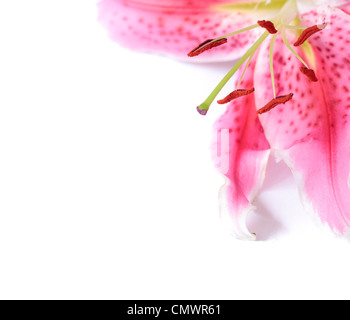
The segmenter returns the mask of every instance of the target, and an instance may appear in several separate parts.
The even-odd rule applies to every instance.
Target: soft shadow
[[[253,203],[257,209],[248,216],[247,226],[250,231],[257,234],[257,240],[262,241],[270,240],[271,238],[275,238],[277,234],[283,233],[286,230],[281,221],[277,220],[271,211],[258,196]],[[275,157],[271,156],[267,166],[266,178],[262,187],[260,193],[274,189],[283,188],[291,183],[291,179],[293,179],[291,172],[287,165],[282,161],[276,162]]]
[[[344,240],[349,243],[350,243],[350,232],[349,232],[345,233],[345,234],[341,236],[337,236],[340,238],[343,240]]]
[[[252,233],[256,233],[256,237],[257,241],[266,241],[276,237],[279,233],[283,232],[283,225],[277,220],[276,220],[268,209],[258,198],[254,204],[257,207],[256,212],[252,212],[247,219],[247,227]]]
[[[197,68],[201,70],[204,69],[211,70],[217,72],[219,72],[225,74],[235,65],[236,61],[236,60],[220,62],[209,62],[205,63],[193,62],[189,60],[190,61],[182,61],[180,62],[186,65],[191,65],[191,68]]]
[[[291,176],[291,172],[289,168],[282,160],[278,162],[276,162],[275,157],[271,156],[268,163],[266,175],[266,178],[262,189],[264,190],[268,190],[276,187],[277,186],[282,186],[287,184]]]

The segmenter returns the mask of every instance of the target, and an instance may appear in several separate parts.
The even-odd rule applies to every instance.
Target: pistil
[[[210,107],[214,100],[222,89],[227,83],[231,78],[250,56],[256,52],[256,51],[263,42],[269,35],[269,32],[265,31],[263,34],[252,46],[234,66],[222,80],[208,97],[202,104],[197,107],[197,111],[202,115],[206,115]]]
[[[268,37],[271,33],[273,35],[270,44],[270,71],[274,98],[262,108],[258,110],[258,114],[262,114],[271,110],[280,104],[284,104],[293,98],[293,93],[276,97],[276,91],[274,65],[274,49],[277,37],[280,33],[284,43],[296,58],[303,64],[299,69],[310,81],[314,82],[318,81],[315,73],[293,48],[287,39],[285,29],[296,30],[303,30],[303,31],[293,46],[299,46],[305,43],[314,34],[324,29],[328,25],[326,24],[311,27],[306,29],[300,26],[294,25],[297,17],[297,6],[295,0],[288,0],[281,9],[280,13],[269,21],[267,20],[260,20],[254,25],[236,31],[215,39],[210,39],[202,43],[194,49],[188,55],[191,57],[197,56],[202,53],[213,48],[226,44],[228,42],[228,38],[246,31],[259,27],[267,29],[240,59],[226,75],[216,87],[204,102],[197,107],[197,111],[202,115],[206,115],[211,105],[222,89],[239,69],[246,63],[243,71],[237,85],[236,89],[224,98],[218,101],[219,104],[224,104],[230,102],[235,99],[254,93],[254,88],[250,89],[238,89],[248,68],[255,54],[260,46]]]

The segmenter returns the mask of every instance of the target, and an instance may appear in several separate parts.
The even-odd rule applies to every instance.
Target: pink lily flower
[[[222,88],[235,73],[239,72],[235,91],[218,103],[229,103],[226,112],[215,122],[216,164],[227,179],[220,193],[221,213],[233,235],[241,239],[256,239],[246,226],[246,216],[254,208],[252,204],[263,182],[268,159],[271,153],[284,160],[291,169],[299,186],[304,204],[319,216],[334,232],[342,234],[350,230],[350,54],[350,1],[296,0],[245,1],[239,0],[147,0],[102,0],[100,4],[100,19],[108,28],[113,39],[131,49],[164,54],[185,60],[187,54],[197,61],[240,59],[228,74],[209,96],[197,109],[202,115],[206,114]]]

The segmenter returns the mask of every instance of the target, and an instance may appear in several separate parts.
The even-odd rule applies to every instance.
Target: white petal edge
[[[297,4],[299,13],[302,14],[312,11],[322,11],[322,12],[328,8],[330,10],[334,8],[339,7],[348,3],[348,0],[297,0]]]
[[[304,180],[301,173],[294,169],[293,161],[289,154],[288,150],[275,150],[276,156],[281,158],[286,164],[292,172],[294,179],[298,188],[299,197],[306,213],[311,217],[315,225],[321,230],[325,230],[330,233],[334,234],[339,235],[341,234],[331,229],[327,223],[323,223],[318,214],[311,201],[307,197],[305,189]]]
[[[254,211],[256,208],[252,203],[255,199],[259,193],[265,179],[268,161],[272,150],[266,150],[266,153],[262,160],[264,164],[260,173],[258,181],[248,197],[248,200],[251,204],[245,209],[237,216],[237,213],[231,211],[228,205],[227,192],[227,185],[230,183],[228,178],[225,177],[225,184],[221,188],[219,192],[219,210],[222,224],[225,230],[234,237],[239,240],[252,241],[256,241],[256,235],[250,232],[247,227],[247,218],[250,212]]]
[[[251,205],[238,215],[230,210],[228,206],[227,193],[227,187],[226,187],[229,182],[227,181],[224,186],[220,189],[219,196],[220,212],[220,216],[222,224],[226,232],[234,237],[239,240],[252,241],[256,241],[256,236],[249,231],[247,227],[247,218],[249,213],[256,208],[252,205]]]

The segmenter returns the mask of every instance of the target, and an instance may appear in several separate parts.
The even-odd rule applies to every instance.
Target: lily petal
[[[344,233],[350,228],[350,192],[349,185],[350,163],[350,61],[347,49],[349,41],[348,36],[350,32],[350,16],[337,8],[331,17],[331,24],[329,28],[310,38],[311,50],[303,52],[302,47],[295,50],[308,62],[313,66],[320,82],[312,82],[299,71],[300,63],[279,40],[276,43],[274,59],[275,63],[277,94],[294,92],[294,99],[285,105],[279,106],[268,113],[260,117],[267,138],[273,148],[280,151],[280,155],[293,171],[300,188],[305,203],[310,204],[313,210],[318,213],[322,221],[327,223],[335,232]],[[271,99],[272,88],[269,84],[269,66],[268,45],[264,47],[258,58],[254,81],[259,83],[266,82],[265,86],[256,87],[256,101],[262,103]],[[309,17],[316,17],[316,13],[311,13]]]
[[[344,5],[339,8],[345,12],[345,13],[350,14],[350,3],[346,3],[348,4],[344,4]]]
[[[266,139],[259,120],[257,116],[254,98],[252,94],[233,101],[228,107],[226,111],[217,121],[214,126],[215,133],[218,137],[218,142],[215,146],[214,150],[219,152],[220,156],[217,165],[222,173],[226,176],[226,183],[220,192],[220,206],[221,216],[229,230],[235,237],[245,240],[255,240],[255,235],[249,232],[246,225],[246,218],[249,212],[254,209],[252,202],[256,196],[264,180],[267,163],[270,151],[270,147]],[[251,88],[253,83],[253,73],[251,70],[242,83],[243,87]],[[227,144],[223,143],[222,139],[228,140]],[[226,131],[228,135],[227,139],[224,136]]]
[[[239,9],[232,11],[223,11],[216,5],[239,2],[230,0],[203,0],[199,1],[175,0],[102,0],[99,4],[99,19],[108,29],[112,38],[122,45],[131,49],[168,55],[178,58],[188,59],[187,54],[198,44],[208,39],[213,39],[256,23],[255,19]],[[223,60],[232,60],[242,55],[255,40],[257,30],[252,30],[230,38],[226,45],[209,51],[192,60],[206,61]],[[238,1],[243,3],[246,1]]]

